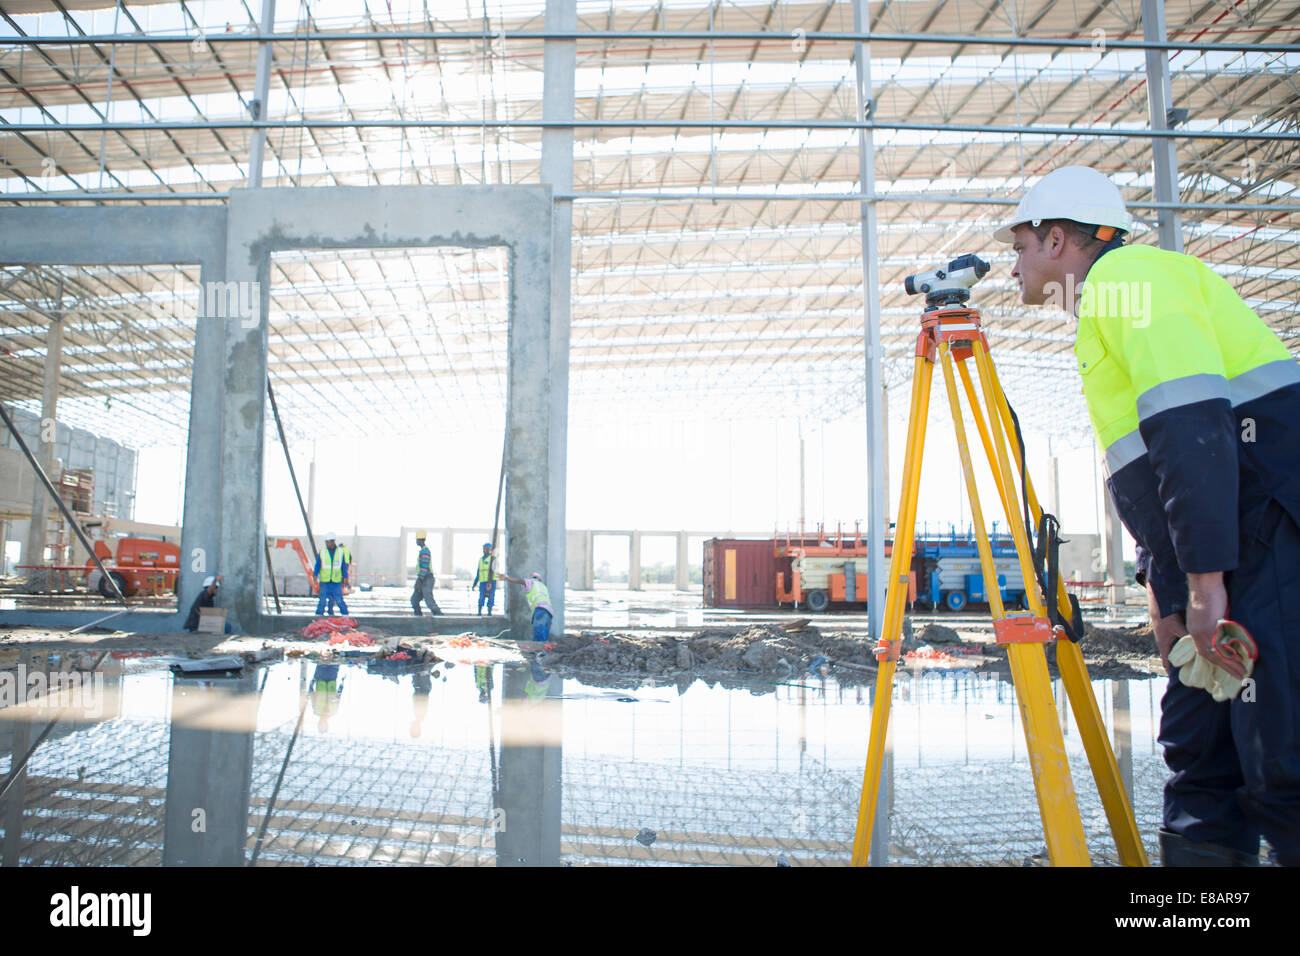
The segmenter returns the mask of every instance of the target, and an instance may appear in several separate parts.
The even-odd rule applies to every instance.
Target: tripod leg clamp
[[[901,649],[901,639],[898,640],[888,641],[881,639],[873,650],[873,654],[877,661],[895,661],[899,660]]]
[[[1047,643],[1054,639],[1053,629],[1047,619],[1024,616],[1016,616],[994,621],[995,641],[999,644],[1022,643]]]

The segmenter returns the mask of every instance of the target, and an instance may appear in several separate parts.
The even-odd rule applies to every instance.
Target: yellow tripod
[[[1013,468],[1023,476],[1023,491],[1034,522],[1041,522],[1042,513],[1016,441],[1009,455],[1007,437],[1015,434],[1010,408],[999,384],[977,310],[965,307],[965,288],[953,295],[951,288],[946,296],[930,295],[916,344],[906,458],[888,582],[882,634],[875,651],[879,664],[866,767],[852,858],[854,867],[867,864],[907,594],[932,375],[936,359],[941,361],[997,643],[1006,645],[1021,715],[1051,865],[1088,866],[1090,859],[1055,710],[1044,645],[1056,641],[1057,663],[1123,866],[1147,866],[1147,859],[1078,645],[1067,638],[1064,627],[1052,628],[1036,580],[1030,546],[1013,477]],[[1025,583],[1030,612],[1009,615],[1004,607],[981,511],[954,371],[955,364],[1010,527]],[[1054,599],[1064,620],[1071,620],[1073,610],[1063,582],[1058,580]],[[985,404],[982,411],[967,361],[973,360]],[[907,292],[916,292],[909,277]]]

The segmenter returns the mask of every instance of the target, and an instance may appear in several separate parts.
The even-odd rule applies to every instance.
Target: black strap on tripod
[[[1070,640],[1076,643],[1083,637],[1082,611],[1076,595],[1068,593],[1071,615],[1067,620],[1060,612],[1057,597],[1060,572],[1059,550],[1061,542],[1059,520],[1043,508],[1037,528],[1037,538],[1032,547],[1033,565],[1038,584],[1042,587],[1049,621],[1054,626],[1061,626]],[[1014,427],[1019,453],[1021,484],[1025,526],[1028,534],[1034,527],[1029,506],[1026,470],[1026,450],[1018,418],[1008,399],[1007,404]]]

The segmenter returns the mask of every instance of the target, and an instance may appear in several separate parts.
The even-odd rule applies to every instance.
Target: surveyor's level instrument
[[[1008,437],[1015,434],[1014,420],[993,365],[978,311],[963,305],[973,279],[961,289],[916,288],[929,294],[916,345],[905,466],[888,581],[882,633],[875,652],[879,663],[866,766],[852,858],[855,867],[867,864],[890,710],[893,679],[901,647],[901,631],[906,603],[932,375],[936,360],[941,362],[997,642],[1007,648],[1051,865],[1087,866],[1090,859],[1053,699],[1045,652],[1046,642],[1055,641],[1058,667],[1123,865],[1145,866],[1147,859],[1078,644],[1069,639],[1065,625],[1052,626],[1037,580],[1030,544],[1013,474],[1021,474],[1023,494],[1033,521],[1041,527],[1043,515],[1030,482],[1018,441],[1008,450]],[[1029,613],[1009,615],[1004,606],[981,511],[957,385],[959,377],[1011,530],[1026,586]],[[1062,580],[1054,574],[1047,599],[1057,604],[1053,618],[1079,625]],[[984,403],[982,409],[968,364],[973,361]]]

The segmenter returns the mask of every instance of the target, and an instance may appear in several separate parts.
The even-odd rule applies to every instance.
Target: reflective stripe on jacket
[[[327,547],[319,552],[317,560],[317,574],[319,583],[334,583],[341,582],[347,574],[347,552],[341,547],[336,547],[332,554]]]

